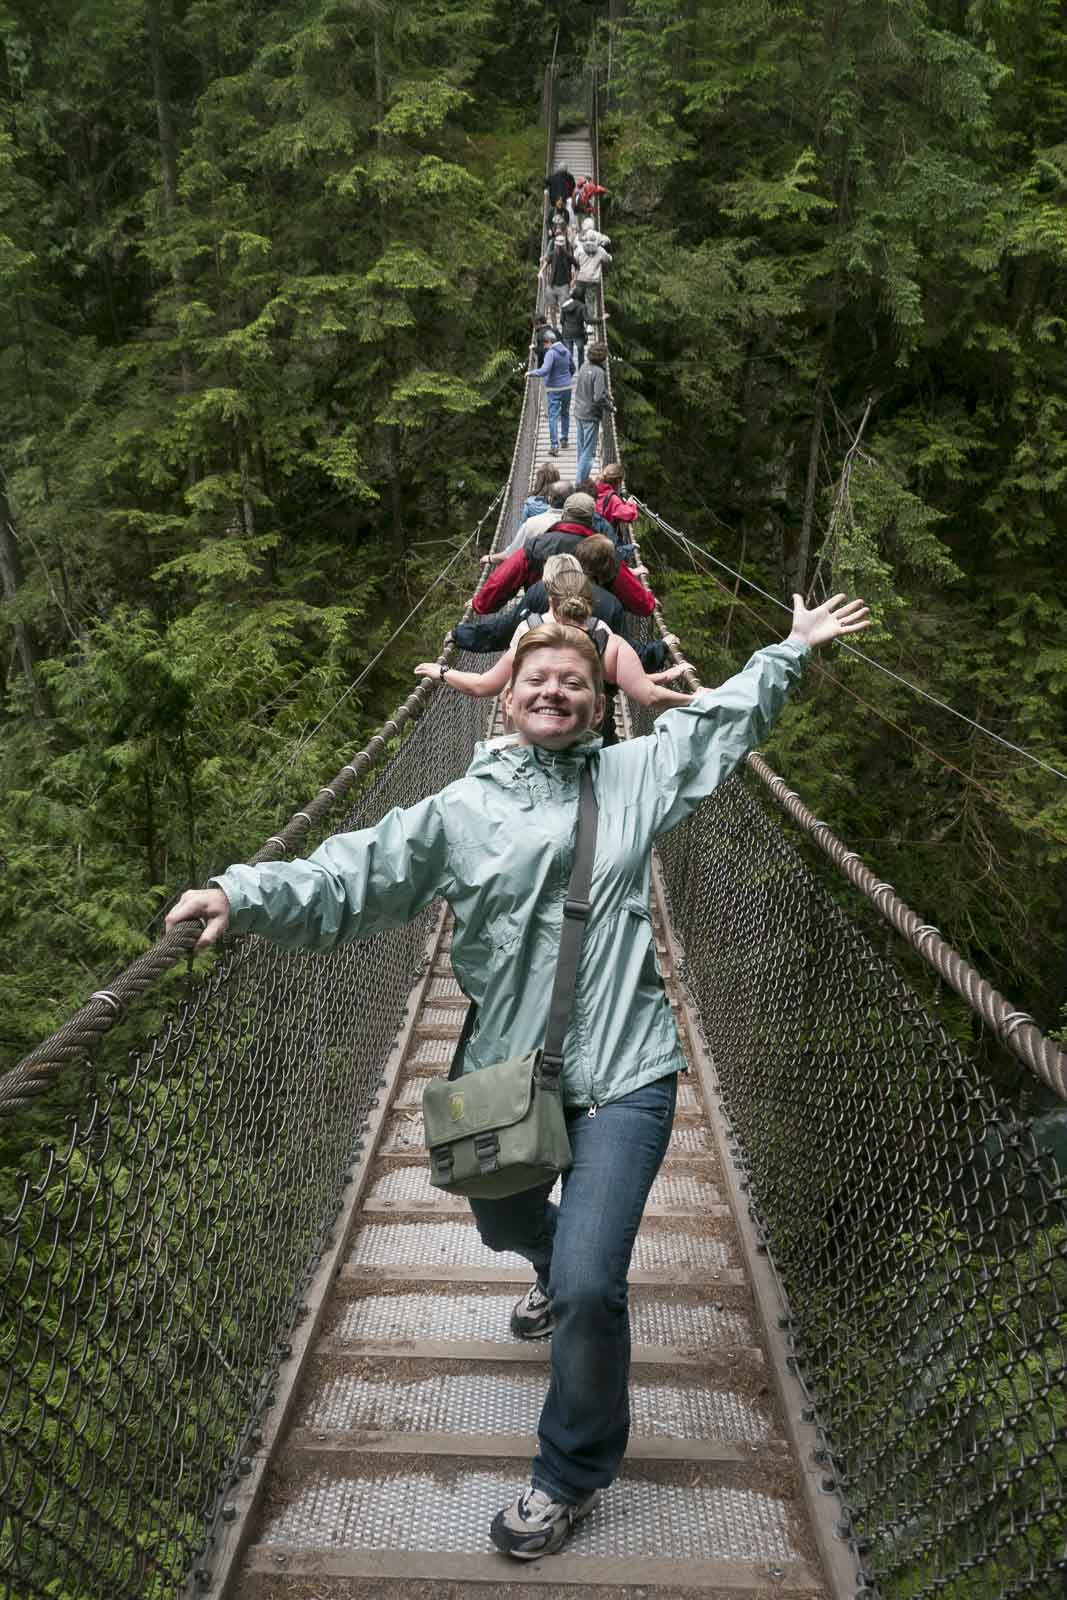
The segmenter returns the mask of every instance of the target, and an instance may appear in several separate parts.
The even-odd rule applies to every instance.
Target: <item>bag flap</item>
[[[529,1112],[541,1051],[537,1050],[519,1058],[515,1058],[464,1074],[456,1080],[434,1079],[424,1091],[423,1106],[426,1146],[432,1148],[475,1135],[486,1130],[510,1127],[521,1121]]]

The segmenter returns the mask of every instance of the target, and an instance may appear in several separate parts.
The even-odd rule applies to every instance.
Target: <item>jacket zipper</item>
[[[599,1108],[597,1102],[593,1102],[590,1106],[587,1113],[588,1118],[593,1119],[596,1117]]]

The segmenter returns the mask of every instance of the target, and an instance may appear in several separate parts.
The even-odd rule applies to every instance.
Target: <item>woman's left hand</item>
[[[426,662],[418,664],[413,668],[414,672],[416,676],[438,678],[440,675],[440,668],[437,662]]]
[[[845,635],[864,630],[872,625],[868,608],[862,599],[849,600],[843,592],[831,597],[818,608],[808,609],[801,594],[793,594],[793,624],[787,642],[806,644],[813,648]]]

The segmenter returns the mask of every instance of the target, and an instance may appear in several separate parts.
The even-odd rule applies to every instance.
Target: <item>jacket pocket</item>
[[[664,986],[662,974],[656,953],[654,933],[650,913],[646,905],[636,897],[630,897],[624,903],[623,912],[633,918],[635,936],[644,940],[646,946],[642,958],[639,979],[640,984],[662,990]]]

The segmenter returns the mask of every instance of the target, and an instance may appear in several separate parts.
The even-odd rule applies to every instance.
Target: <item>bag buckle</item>
[[[499,1139],[496,1130],[489,1130],[475,1135],[473,1143],[474,1151],[481,1173],[486,1175],[499,1169]]]
[[[563,1054],[554,1055],[542,1050],[540,1057],[538,1075],[539,1080],[547,1080],[553,1084],[559,1079],[563,1068]]]
[[[441,1146],[431,1151],[431,1158],[434,1170],[434,1177],[438,1183],[450,1183],[453,1177],[454,1163],[454,1154],[451,1145]]]
[[[589,916],[591,909],[591,901],[587,899],[581,899],[569,897],[564,900],[563,912],[565,917],[571,917],[584,922]]]

